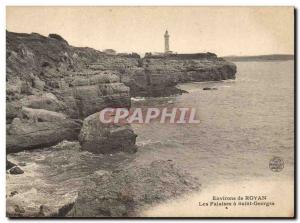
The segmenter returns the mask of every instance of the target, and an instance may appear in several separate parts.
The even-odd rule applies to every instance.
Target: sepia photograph
[[[143,218],[147,219],[182,218],[295,218],[296,121],[295,27],[296,9],[292,6],[65,6],[23,6],[6,6],[5,42],[6,72],[5,76],[6,144],[5,196],[7,218]]]

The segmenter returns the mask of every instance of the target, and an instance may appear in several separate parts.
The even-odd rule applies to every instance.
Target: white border
[[[294,0],[274,0],[270,1],[262,0],[251,0],[253,1],[246,0],[242,1],[238,0],[211,0],[207,1],[185,0],[187,1],[179,0],[146,0],[142,1],[136,0],[128,0],[124,1],[120,0],[78,0],[74,1],[66,0],[46,0],[42,1],[36,0],[26,0],[26,2],[23,0],[11,0],[6,2],[3,4],[10,5],[69,5],[127,5],[145,5],[143,6],[150,5],[188,5],[211,6],[243,6],[270,6],[297,5],[298,1]]]

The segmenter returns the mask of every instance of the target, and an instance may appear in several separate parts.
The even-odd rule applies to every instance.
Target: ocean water
[[[162,124],[158,122],[153,122],[149,124],[133,124],[134,129],[138,136],[137,141],[140,148],[137,154],[136,162],[145,163],[160,159],[172,159],[178,166],[187,170],[193,175],[198,177],[203,189],[229,182],[235,183],[256,180],[268,182],[273,181],[292,181],[293,177],[294,157],[294,78],[293,61],[282,61],[278,62],[236,62],[237,68],[236,80],[231,80],[220,82],[192,83],[181,84],[179,87],[190,93],[166,98],[153,98],[133,101],[133,107],[171,107],[192,107],[196,109],[197,116],[200,120],[200,124]],[[281,158],[284,162],[284,169],[279,172],[270,171],[269,164],[270,160],[275,156]],[[219,90],[203,91],[203,87],[215,87]]]

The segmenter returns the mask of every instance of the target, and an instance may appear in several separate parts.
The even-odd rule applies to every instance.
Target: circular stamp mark
[[[279,172],[283,170],[284,166],[284,162],[282,158],[278,157],[274,157],[270,160],[269,165],[269,167],[271,171],[275,172]]]

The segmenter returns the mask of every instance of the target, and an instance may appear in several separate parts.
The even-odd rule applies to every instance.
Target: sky
[[[220,56],[237,55],[289,54],[294,54],[294,7],[288,7],[101,7],[97,6],[91,7],[63,7],[45,6],[41,7],[25,6],[8,6],[6,10],[6,29],[13,32],[28,33],[35,32],[46,36],[50,33],[57,33],[67,40],[70,45],[91,47],[100,50],[111,48],[119,52],[136,52],[140,54],[147,52],[164,52],[164,33],[167,28],[170,36],[170,48],[173,52],[182,53],[213,52]]]

